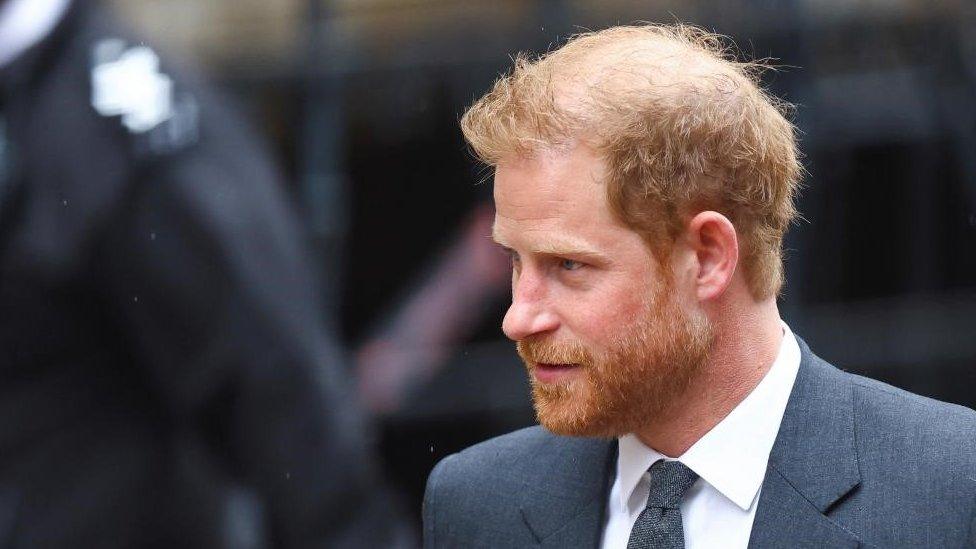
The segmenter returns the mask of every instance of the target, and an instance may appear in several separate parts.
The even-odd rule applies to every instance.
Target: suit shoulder
[[[476,480],[480,482],[495,480],[502,481],[510,476],[505,474],[525,457],[534,455],[545,446],[555,444],[559,438],[539,426],[533,426],[492,438],[467,448],[440,461],[431,473],[431,480],[437,478],[438,482],[450,484],[454,479],[464,479],[466,483]]]
[[[976,432],[976,411],[960,405],[945,402],[913,393],[880,381],[849,373],[853,381],[861,411],[867,408],[881,413],[897,423],[912,424],[925,423],[938,430],[944,431],[946,435],[970,435]]]
[[[487,440],[443,459],[434,468],[428,478],[423,507],[423,514],[425,547],[480,546],[472,540],[510,539],[518,531],[513,525],[521,524],[520,499],[533,471],[537,469],[524,464],[529,457],[544,452],[547,446],[556,444],[559,438],[539,427],[531,427]]]
[[[939,463],[951,467],[960,466],[964,469],[953,472],[972,478],[976,476],[976,412],[968,408],[915,394],[879,381],[851,374],[854,386],[859,446],[865,449],[872,448],[889,456],[894,455],[899,451],[919,463],[932,465]],[[932,471],[942,470],[942,467],[933,467]]]

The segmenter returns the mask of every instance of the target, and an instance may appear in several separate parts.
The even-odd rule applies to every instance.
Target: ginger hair
[[[737,61],[726,39],[693,26],[645,24],[617,27],[575,35],[561,48],[534,58],[520,53],[510,73],[499,78],[488,93],[474,103],[461,118],[462,132],[477,157],[489,166],[548,150],[570,149],[582,141],[599,151],[607,166],[606,196],[611,210],[620,221],[643,237],[660,261],[665,258],[692,214],[713,209],[731,219],[740,239],[740,262],[751,293],[759,299],[777,295],[783,285],[782,238],[797,214],[794,203],[802,172],[794,127],[788,119],[791,106],[767,94],[759,84],[762,63]]]

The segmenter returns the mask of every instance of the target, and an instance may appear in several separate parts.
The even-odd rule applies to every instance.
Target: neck
[[[714,339],[710,355],[700,374],[673,406],[655,418],[654,422],[635,433],[644,444],[669,457],[679,457],[721,421],[752,392],[772,366],[777,356],[783,335],[775,297],[762,302],[750,304],[745,313],[729,313],[737,307],[729,307],[713,317]]]

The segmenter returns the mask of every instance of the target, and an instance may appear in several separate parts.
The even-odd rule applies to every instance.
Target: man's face
[[[569,151],[545,153],[533,158],[501,163],[496,167],[494,192],[496,209],[494,239],[513,254],[512,304],[503,322],[503,331],[514,341],[529,371],[537,416],[541,424],[557,434],[612,437],[635,431],[673,404],[689,385],[705,361],[712,334],[702,314],[687,312],[667,266],[661,268],[642,238],[619,222],[611,212],[605,198],[604,163],[591,148],[580,145]]]

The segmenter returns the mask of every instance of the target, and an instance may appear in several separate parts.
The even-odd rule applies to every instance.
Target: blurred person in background
[[[401,539],[396,519],[375,476],[355,400],[340,367],[341,357],[318,307],[319,298],[298,222],[283,193],[280,177],[250,131],[206,85],[175,69],[90,0],[0,0],[0,545],[7,547],[383,547]]]
[[[466,221],[441,257],[429,268],[416,286],[412,286],[404,299],[388,311],[379,327],[356,352],[358,390],[366,408],[376,414],[392,414],[400,411],[413,392],[446,367],[448,358],[470,334],[485,315],[486,305],[503,296],[508,284],[509,264],[506,258],[485,235],[490,233],[495,211],[490,204],[480,203],[470,212]]]
[[[778,103],[757,85],[755,65],[735,60],[720,37],[685,25],[646,25],[583,34],[538,60],[524,58],[462,117],[462,130],[478,157],[494,168],[494,239],[512,255],[512,302],[502,326],[528,368],[539,426],[499,437],[443,459],[430,474],[424,505],[425,546],[657,547],[972,547],[976,542],[976,412],[928,399],[838,369],[817,357],[781,320],[776,299],[783,285],[782,237],[796,215],[794,201],[801,174],[794,129]]]

